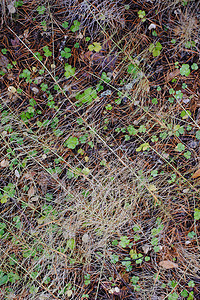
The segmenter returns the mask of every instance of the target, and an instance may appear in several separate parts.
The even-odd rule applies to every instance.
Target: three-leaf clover
[[[178,143],[176,147],[176,151],[181,152],[185,150],[185,145],[181,144],[183,143]]]
[[[72,49],[65,47],[64,50],[61,51],[61,56],[67,58],[71,57],[71,52],[70,54],[71,50]]]
[[[152,52],[153,56],[155,57],[159,56],[162,49],[162,46],[160,42],[157,42],[154,46],[153,42],[151,45],[150,43],[149,51]]]
[[[52,55],[52,53],[49,49],[47,45],[43,47],[44,54],[47,58],[48,57]]]
[[[101,44],[97,42],[92,42],[94,43],[88,46],[89,51],[93,51],[98,52],[102,49]]]
[[[76,147],[79,143],[78,138],[76,137],[70,136],[64,144],[64,146],[65,146],[71,149],[75,149]]]
[[[46,10],[45,6],[38,6],[37,11],[39,14],[44,14],[45,10]]]
[[[67,79],[74,75],[75,73],[75,66],[74,68],[70,65],[69,64],[65,64],[65,73],[64,74]]]
[[[78,31],[80,26],[80,22],[77,20],[76,19],[73,23],[73,24],[70,28],[71,31],[74,32]]]
[[[65,21],[65,22],[62,23],[63,28],[67,29],[66,28],[68,27],[69,23]]]
[[[193,70],[197,70],[198,69],[198,65],[195,63],[194,62],[191,66],[192,71]]]
[[[190,72],[190,68],[189,64],[183,64],[180,69],[180,74],[185,76],[189,76]]]

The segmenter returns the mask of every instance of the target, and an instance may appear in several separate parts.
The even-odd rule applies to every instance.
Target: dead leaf
[[[164,260],[164,261],[159,262],[159,265],[165,269],[167,269],[178,268],[178,264],[177,264],[173,262],[168,260]]]
[[[29,33],[29,29],[26,29],[23,34],[26,39],[28,38]]]
[[[192,176],[191,178],[194,179],[198,178],[199,176],[200,178],[200,169],[198,169]]]
[[[14,2],[10,2],[12,3],[7,5],[7,6],[9,13],[14,14],[16,11],[16,9],[14,5],[15,0]]]
[[[178,69],[177,69],[173,71],[168,74],[167,75],[165,79],[166,79],[166,82],[170,81],[174,78],[180,74],[180,70]]]
[[[7,67],[8,63],[9,63],[9,61],[7,57],[0,53],[0,67]]]
[[[5,159],[3,160],[2,160],[0,164],[2,168],[3,167],[9,167],[9,161]]]
[[[18,178],[20,178],[20,174],[18,170],[15,170],[15,176]]]
[[[17,90],[16,89],[14,86],[9,86],[8,88],[8,92],[12,94],[15,94]]]
[[[156,25],[152,23],[151,23],[148,28],[149,30],[157,28],[156,27]]]
[[[28,192],[28,197],[32,197],[35,193],[35,190],[33,186],[31,186]]]
[[[23,177],[27,179],[28,180],[33,180],[33,178],[36,174],[36,172],[32,171],[25,173]]]

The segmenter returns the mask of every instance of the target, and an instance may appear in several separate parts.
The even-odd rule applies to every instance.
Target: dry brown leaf
[[[14,86],[9,86],[8,88],[8,92],[12,94],[15,94],[17,90],[16,89]]]
[[[177,264],[173,262],[168,260],[163,260],[165,261],[162,261],[158,264],[165,269],[167,269],[178,268],[178,264]]]
[[[198,169],[192,176],[191,178],[195,179],[199,177],[200,177],[200,169]]]
[[[5,159],[3,160],[2,160],[0,164],[2,168],[3,167],[9,167],[9,161]]]
[[[0,53],[0,67],[7,67],[8,63],[9,63],[9,61],[7,57]]]
[[[179,75],[180,74],[180,70],[178,69],[177,69],[173,71],[168,74],[167,73],[166,80],[167,82],[171,80],[175,77]]]
[[[33,178],[36,174],[36,172],[32,171],[25,173],[23,177],[27,179],[28,180],[33,180]]]
[[[35,193],[35,190],[33,186],[31,187],[30,188],[28,192],[28,197],[32,197]]]

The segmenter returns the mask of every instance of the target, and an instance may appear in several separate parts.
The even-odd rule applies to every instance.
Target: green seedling
[[[70,149],[75,149],[76,147],[79,143],[79,141],[77,137],[72,137],[72,136],[68,138],[66,142],[65,140],[64,146],[68,147]]]
[[[155,57],[159,56],[161,52],[162,48],[162,46],[160,42],[155,43],[157,44],[150,44],[149,50],[153,55]]]
[[[141,144],[137,149],[136,147],[136,152],[144,151],[149,150],[150,146],[149,143],[145,143]]]
[[[195,135],[196,139],[200,140],[200,130],[198,130]]]
[[[45,6],[38,6],[37,11],[39,14],[44,14],[45,10],[46,10]]]
[[[195,209],[194,212],[194,219],[196,220],[200,220],[200,209]]]
[[[69,23],[65,21],[65,22],[62,23],[62,27],[66,29],[69,25]]]
[[[184,76],[189,76],[190,72],[190,68],[189,64],[183,64],[180,69],[180,74]]]
[[[77,103],[77,106],[81,106],[81,105],[86,103],[88,105],[95,99],[97,98],[97,94],[96,90],[90,87],[86,89],[83,93],[79,93],[76,95],[76,99],[79,100],[79,103]]]
[[[41,62],[43,58],[42,56],[39,52],[34,53],[35,56],[40,60]]]
[[[142,10],[139,10],[138,13],[138,17],[142,20],[140,21],[145,22],[146,20],[145,15],[146,17],[146,12]]]
[[[64,50],[61,51],[61,56],[67,58],[71,57],[71,52],[70,54],[71,50],[72,49],[65,47]]]
[[[73,24],[70,28],[71,31],[74,32],[78,31],[80,26],[80,22],[77,20],[76,19],[73,23]]]
[[[176,151],[181,152],[185,150],[185,145],[181,144],[183,143],[178,143],[175,149]]]
[[[15,1],[14,5],[17,9],[17,7],[21,7],[24,3],[23,4],[23,0],[17,0],[19,1]]]
[[[101,44],[97,42],[93,42],[93,44],[90,44],[88,47],[89,51],[93,51],[98,52],[102,49]]]
[[[191,66],[192,71],[193,70],[197,70],[198,69],[198,65],[195,63],[194,62]]]
[[[75,73],[75,67],[70,66],[72,65],[66,64],[65,65],[65,73],[64,74],[67,79],[74,75]]]
[[[52,52],[50,51],[48,46],[47,45],[43,47],[44,54],[47,58],[48,57],[52,56]]]

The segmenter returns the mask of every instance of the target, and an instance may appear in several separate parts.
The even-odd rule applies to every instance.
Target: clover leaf
[[[94,43],[88,46],[89,51],[93,51],[98,52],[102,49],[101,44],[97,42],[92,42]]]
[[[65,146],[71,149],[75,149],[76,147],[79,143],[78,139],[79,138],[75,137],[70,136],[64,144],[64,146]]]
[[[188,76],[190,73],[190,69],[189,64],[183,64],[181,68],[180,69],[180,74],[183,75]]]

